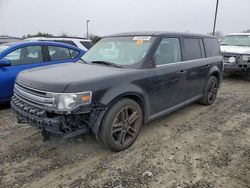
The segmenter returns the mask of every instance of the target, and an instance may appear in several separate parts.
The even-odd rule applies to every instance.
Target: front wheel
[[[101,139],[106,146],[107,147],[111,150],[117,152],[125,149],[132,145],[136,139],[138,135],[142,125],[143,119],[142,111],[139,105],[134,101],[130,99],[122,99],[111,106],[104,118],[102,122],[101,132],[100,133],[101,135]]]
[[[204,92],[203,97],[200,101],[201,104],[206,105],[212,105],[214,102],[216,98],[219,86],[219,82],[217,78],[215,76],[211,76],[208,81]]]

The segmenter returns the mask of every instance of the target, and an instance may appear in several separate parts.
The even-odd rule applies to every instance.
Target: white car
[[[221,51],[224,58],[224,72],[229,73],[242,73],[246,75],[246,76],[250,78],[250,33],[233,33],[235,34],[230,34],[225,36],[221,41],[220,44]]]
[[[74,37],[29,37],[31,38],[27,38],[24,40],[41,41],[51,41],[63,43],[69,44],[77,47],[85,51],[86,51],[92,47],[93,45],[91,41],[92,40],[84,39],[86,38]]]

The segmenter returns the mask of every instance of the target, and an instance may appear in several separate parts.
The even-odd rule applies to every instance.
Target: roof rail
[[[29,38],[41,38],[39,37],[43,38],[41,37],[46,38],[67,38],[80,39],[91,40],[83,37],[77,37],[63,36],[33,36],[31,37],[26,37]]]

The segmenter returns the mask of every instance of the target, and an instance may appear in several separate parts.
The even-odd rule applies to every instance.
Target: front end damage
[[[99,117],[106,109],[105,105],[99,104],[91,104],[85,105],[76,109],[70,113],[66,112],[57,112],[55,109],[43,108],[41,104],[36,103],[30,99],[21,95],[17,92],[14,92],[14,96],[12,97],[11,104],[12,109],[16,113],[17,117],[18,123],[26,123],[45,132],[50,133],[63,135],[66,138],[71,138],[80,135],[87,134],[91,130],[98,135],[98,128],[100,124],[100,119]],[[29,94],[35,95],[33,91]],[[25,90],[26,92],[30,92],[30,90]]]

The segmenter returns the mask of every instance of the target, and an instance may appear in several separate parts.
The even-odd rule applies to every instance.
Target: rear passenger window
[[[79,52],[75,50],[70,49],[70,57],[72,58],[76,58],[79,54]]]
[[[170,64],[171,63],[180,62],[181,60],[181,53],[180,42],[178,38],[163,38],[156,51],[155,56],[155,64],[158,65]]]
[[[185,38],[183,39],[184,45],[184,59],[187,60],[191,60],[198,59],[202,58],[202,54],[200,46],[199,41],[198,39],[189,38]]]
[[[67,48],[60,47],[54,46],[48,46],[48,49],[51,61],[56,61],[69,59],[71,58],[69,49]]]
[[[220,56],[220,49],[218,40],[215,38],[204,38],[204,42],[206,54],[207,57]]]

